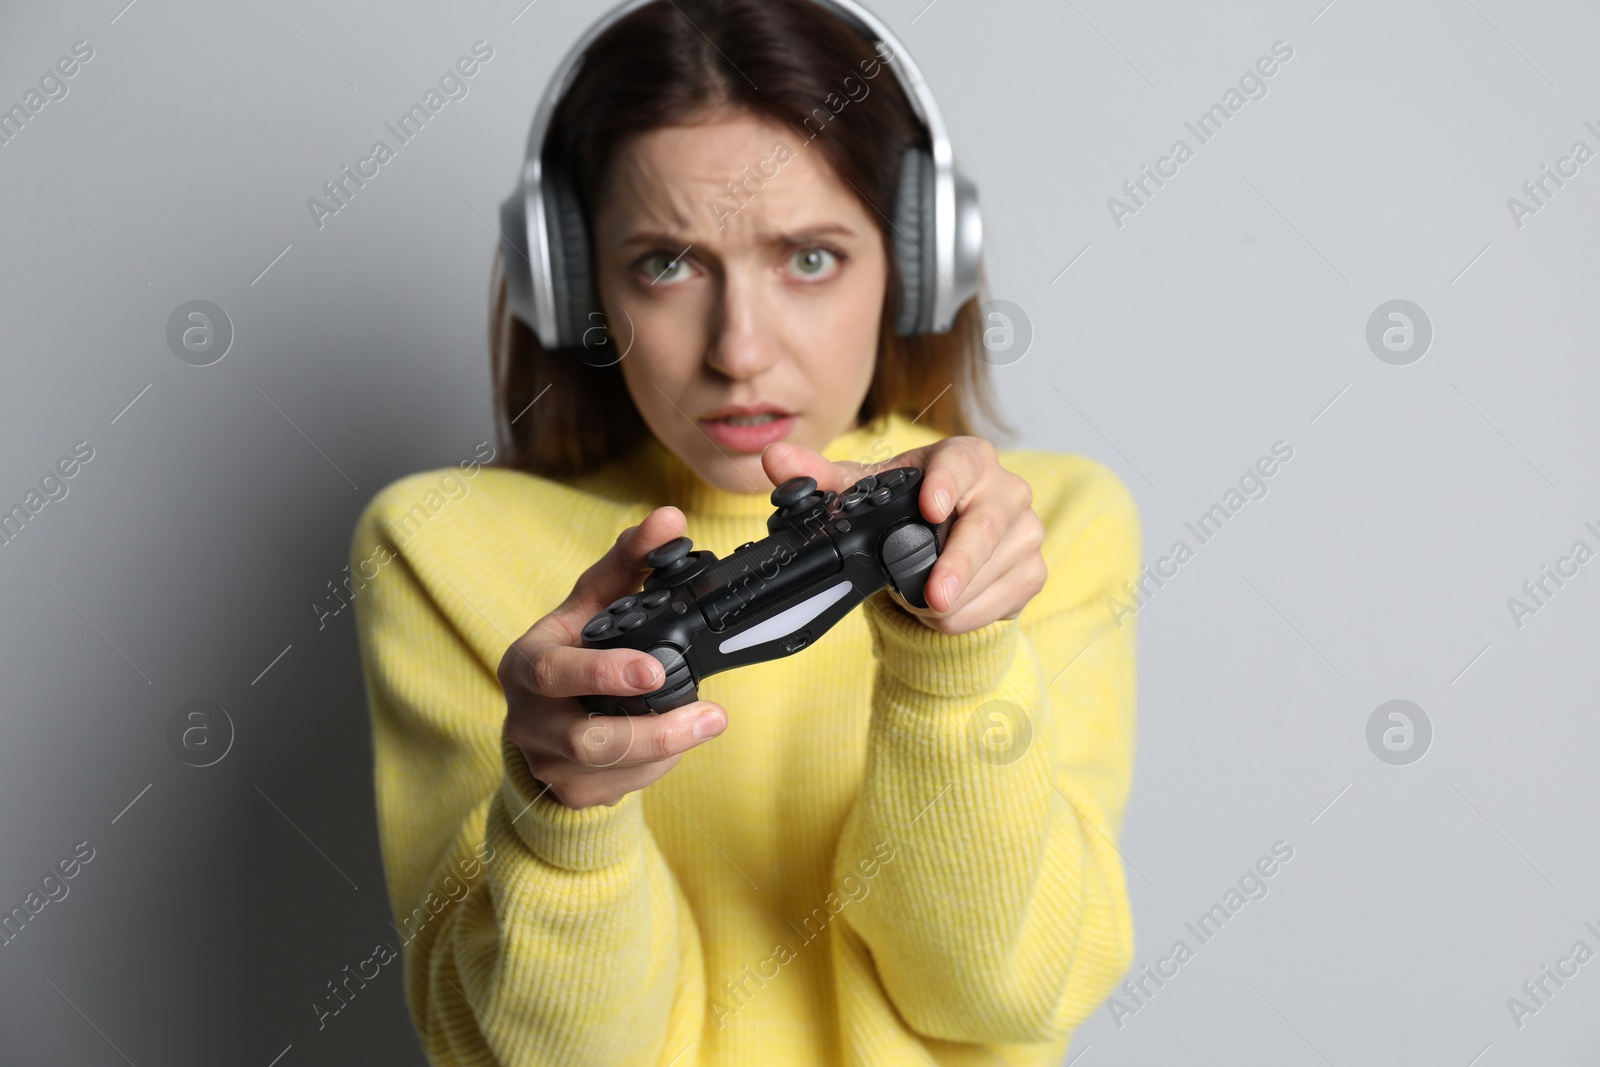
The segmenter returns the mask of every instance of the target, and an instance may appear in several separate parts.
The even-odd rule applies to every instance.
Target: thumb
[[[858,480],[865,471],[864,465],[850,461],[831,461],[811,449],[792,441],[778,441],[767,446],[762,452],[761,459],[765,473],[775,487],[794,477],[812,477],[822,491],[841,491]]]
[[[580,575],[560,610],[583,622],[621,597],[638,592],[646,572],[651,569],[644,559],[651,550],[682,535],[686,528],[686,518],[678,508],[669,505],[655,508],[639,523],[623,531],[608,552]]]

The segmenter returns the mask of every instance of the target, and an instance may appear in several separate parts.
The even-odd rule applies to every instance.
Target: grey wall
[[[1194,952],[1163,985],[1097,1012],[1073,1045],[1084,1067],[1154,1063],[1539,1064],[1591,1062],[1600,1044],[1600,963],[1587,963],[1519,1026],[1506,1001],[1580,940],[1600,951],[1600,865],[1594,848],[1600,562],[1588,562],[1519,626],[1506,602],[1580,540],[1600,550],[1595,401],[1600,161],[1589,162],[1518,226],[1506,202],[1580,140],[1600,151],[1600,16],[1581,3],[1034,4],[898,1],[876,5],[925,67],[986,206],[992,287],[1030,320],[1031,347],[996,354],[996,377],[1023,446],[1086,452],[1114,466],[1138,497],[1152,564],[1180,538],[1197,551],[1140,608],[1140,746],[1124,839],[1142,969],[1183,938]],[[0,954],[0,1061],[79,1064],[419,1062],[393,966],[319,1032],[311,1005],[331,979],[390,938],[371,803],[368,731],[350,611],[319,621],[311,605],[338,574],[359,507],[392,477],[464,458],[490,433],[485,317],[494,207],[512,182],[533,104],[553,62],[599,6],[562,0],[410,4],[105,0],[0,12],[0,104],[13,104],[79,39],[95,54],[0,154],[0,503],[15,503],[79,440],[94,456],[1,552],[0,909],[10,910],[82,841],[94,856]],[[320,230],[304,204],[480,38],[495,55],[430,125]],[[223,307],[236,335],[225,358],[205,368],[179,361],[165,337],[174,309],[199,298]],[[1394,298],[1420,305],[1434,334],[1423,358],[1396,366],[1368,346],[1368,318]],[[1184,129],[1280,40],[1294,53],[1208,144]],[[1382,761],[1367,724],[1387,701],[1413,701],[1432,725],[1424,759]],[[1186,528],[1280,440],[1294,453],[1204,546]],[[1206,944],[1186,929],[1281,840],[1294,853]],[[1182,137],[1195,154],[1119,227],[1106,202]],[[188,750],[168,743],[175,709],[198,699],[226,710],[199,721]]]

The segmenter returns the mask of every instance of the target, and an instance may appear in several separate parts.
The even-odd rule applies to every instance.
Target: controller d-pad
[[[906,481],[911,476],[907,468],[898,468],[887,472],[876,481],[878,485],[893,488],[897,487]]]
[[[865,502],[867,494],[859,489],[853,489],[848,491],[840,498],[842,509],[847,512],[852,512],[860,508]]]
[[[856,482],[851,488],[853,490],[858,490],[863,493],[867,493],[878,487],[880,483],[879,479],[873,475],[866,475]]]
[[[891,488],[885,486],[881,486],[870,493],[867,498],[869,503],[875,505],[882,505],[888,503],[891,499],[893,495]]]

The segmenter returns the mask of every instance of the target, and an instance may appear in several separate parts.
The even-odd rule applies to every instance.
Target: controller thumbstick
[[[800,476],[785,481],[772,492],[770,499],[772,504],[779,509],[787,509],[808,499],[819,488],[816,480],[807,476]]]
[[[669,569],[687,557],[693,546],[691,538],[680,536],[650,551],[645,558],[645,563],[655,569],[660,570]]]

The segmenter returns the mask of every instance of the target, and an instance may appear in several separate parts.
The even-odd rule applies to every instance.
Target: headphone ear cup
[[[532,287],[533,283],[532,267],[527,246],[527,227],[523,185],[519,182],[515,190],[500,206],[501,259],[509,307],[513,315],[533,329],[537,328]]]
[[[896,320],[896,333],[907,336],[928,332],[935,299],[936,270],[932,258],[934,251],[934,167],[931,156],[926,150],[914,146],[906,151],[902,161],[893,216],[894,225],[893,244],[902,284],[900,306]]]
[[[542,186],[551,260],[551,275],[559,348],[594,348],[606,344],[603,316],[594,290],[589,238],[582,206],[570,177],[563,167],[551,167],[546,172]]]

